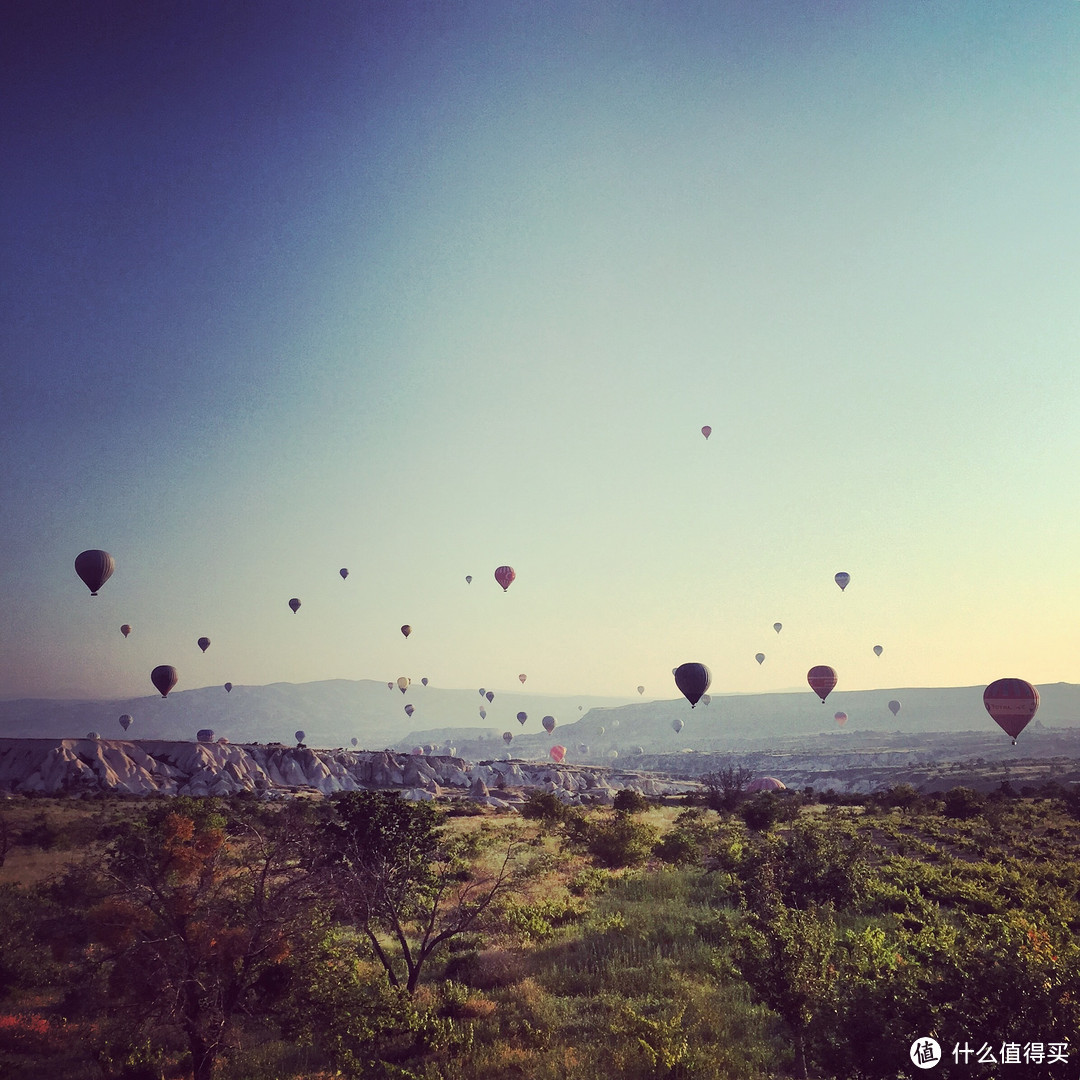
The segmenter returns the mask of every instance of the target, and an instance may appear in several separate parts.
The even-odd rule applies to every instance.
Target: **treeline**
[[[567,807],[551,794],[534,794],[520,815],[406,802],[389,793],[355,792],[321,801],[99,800],[74,805],[21,799],[0,810],[0,855],[70,848],[52,873],[33,885],[0,886],[0,1075],[25,1080],[164,1080],[257,1080],[342,1077],[466,1080],[607,1077],[748,1080],[791,1075],[867,1080],[913,1075],[911,1051],[942,1054],[933,1076],[1025,1079],[1073,1075],[1080,1059],[1080,803],[1068,789],[986,797],[959,788],[937,799],[903,785],[848,806],[809,791],[746,795],[744,774],[713,775],[699,805],[659,806],[629,790],[609,810]]]

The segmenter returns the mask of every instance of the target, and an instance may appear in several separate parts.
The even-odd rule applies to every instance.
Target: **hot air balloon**
[[[581,743],[577,745],[578,752],[584,755],[589,753],[589,748],[588,744]]]
[[[294,737],[297,743],[301,743],[306,739],[306,733],[302,730],[298,730],[294,732]]]
[[[351,746],[355,747],[358,745],[358,741],[357,737],[351,737],[350,742]]]
[[[516,717],[520,724],[523,725],[527,722],[527,713],[524,711],[519,711]]]
[[[701,703],[707,706],[711,703],[711,695],[707,694],[703,694],[700,703]]]
[[[680,733],[683,728],[684,724],[682,720],[678,718],[672,720],[671,725],[673,729],[676,733]]]
[[[132,630],[131,624],[123,624],[120,628],[121,632],[125,638],[128,637]]]
[[[424,677],[421,679],[422,685],[426,687],[428,685],[429,681],[427,677]]]
[[[472,579],[472,575],[466,575],[465,579],[467,584],[471,584]]]
[[[674,672],[676,685],[694,708],[701,697],[709,687],[711,678],[708,668],[704,665],[699,663],[685,663],[676,668]]]
[[[708,425],[706,425],[701,428],[701,432],[707,441],[712,432],[712,428]]]
[[[407,704],[403,709],[410,718],[413,714],[414,710],[414,706],[412,704]]]
[[[297,612],[301,605],[301,601],[297,598],[293,597],[295,598],[290,599],[288,603],[294,614]]]
[[[777,622],[773,624],[774,631],[778,634],[782,631],[782,623]]]
[[[834,718],[839,725],[842,726],[847,722],[848,717],[846,712],[840,711],[834,715]]]
[[[883,652],[883,646],[879,645],[875,645],[873,648],[874,654],[880,657]]]
[[[226,689],[227,693],[231,693],[231,689],[233,688],[233,684],[230,682],[226,682],[223,687]]]
[[[888,703],[888,707],[895,717],[901,709],[901,701],[893,699]]]
[[[411,754],[414,756],[422,756],[424,752],[423,746],[418,745],[413,747],[412,746]]]
[[[835,688],[837,681],[837,672],[832,668],[825,665],[818,665],[808,670],[807,679],[810,686],[819,697],[823,703],[831,691]]]
[[[755,654],[755,658],[759,665],[763,664],[765,657],[765,653],[760,653]]]
[[[515,580],[516,574],[512,567],[504,565],[497,568],[494,572],[494,576],[499,585],[503,588],[504,592],[508,589],[511,583]]]
[[[99,740],[101,737],[99,733],[95,731],[91,731],[87,733],[86,738],[94,740]]]
[[[411,634],[412,630],[411,626],[407,624],[400,626],[401,632],[403,636],[407,638]]]
[[[554,717],[550,715],[545,715],[542,720],[542,725],[549,734],[553,731],[556,725],[556,721]]]
[[[200,637],[197,643],[200,648],[202,652],[206,653],[205,652],[209,647],[211,643],[209,637]]]
[[[486,719],[487,714],[485,707],[480,707],[479,714],[482,719]]]
[[[507,731],[503,733],[502,737],[504,742],[508,745],[512,742],[513,736],[512,732]]]
[[[393,682],[389,682],[387,683],[388,689],[392,689],[394,688],[394,684]]]
[[[151,681],[164,699],[178,682],[178,673],[175,667],[167,665],[161,665],[154,668],[151,673]]]
[[[986,687],[983,696],[984,705],[991,717],[1011,737],[1014,746],[1018,736],[1034,716],[1039,706],[1040,698],[1037,688],[1027,681],[1017,678],[1003,678],[995,681]]]
[[[402,676],[397,679],[396,684],[402,694],[404,694],[410,684],[410,680],[406,676]]]
[[[557,763],[561,763],[565,757],[566,751],[566,747],[559,745],[550,747],[549,754],[553,761]]]
[[[133,720],[132,716],[129,714],[124,714],[119,717],[119,723],[125,732],[128,730]]]
[[[343,580],[347,578],[349,573],[348,568],[342,568],[338,571],[340,575]]]
[[[199,742],[206,743],[212,742],[214,738],[214,731],[211,729],[200,729],[197,733],[197,739]]]
[[[84,550],[76,556],[74,566],[78,576],[90,590],[92,596],[98,595],[98,591],[115,570],[115,560],[108,552],[97,549]]]
[[[523,684],[526,683],[527,675],[523,673],[518,676],[520,682]]]
[[[486,698],[489,703],[492,703],[495,695],[492,691],[488,691],[485,695]]]
[[[846,572],[838,572],[833,578],[842,591],[846,588],[850,581],[850,574]]]
[[[639,695],[643,695],[645,688],[642,684],[637,687],[637,693],[638,691]]]
[[[778,779],[771,777],[763,777],[753,780],[746,788],[747,793],[756,793],[761,792],[786,790],[786,785]]]
[[[482,698],[485,694],[485,688],[481,687],[478,691],[479,694]]]

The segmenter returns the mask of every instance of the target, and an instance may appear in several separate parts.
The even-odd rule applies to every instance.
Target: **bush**
[[[943,811],[945,816],[956,819],[970,819],[981,815],[985,809],[986,803],[985,797],[972,789],[965,787],[956,787],[945,793]]]
[[[646,861],[657,839],[657,831],[654,826],[635,821],[625,814],[617,814],[614,821],[598,824],[591,829],[587,844],[587,851],[604,865],[611,868],[635,866],[640,865]]]
[[[748,827],[756,831],[764,831],[768,829],[784,816],[784,808],[776,795],[763,792],[739,806],[738,812]]]
[[[649,807],[649,801],[643,794],[631,788],[627,788],[616,792],[613,805],[616,812],[633,814],[645,812]]]
[[[551,823],[561,822],[566,817],[566,807],[552,792],[533,791],[521,806],[521,814],[523,818],[535,819]]]

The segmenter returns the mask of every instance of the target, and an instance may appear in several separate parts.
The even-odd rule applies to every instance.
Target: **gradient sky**
[[[802,688],[809,665],[836,666],[840,689],[981,684],[1002,676],[1080,683],[1080,3],[1057,0],[594,2],[55,3],[19,0],[0,15],[2,383],[0,697],[147,694],[153,665],[175,664],[180,686],[426,675],[438,686],[513,688],[521,671],[535,692],[674,697],[671,668],[690,659],[712,667],[714,693]],[[72,569],[79,550],[101,547],[115,555],[117,572],[93,600]],[[504,562],[519,576],[505,595],[491,575]]]

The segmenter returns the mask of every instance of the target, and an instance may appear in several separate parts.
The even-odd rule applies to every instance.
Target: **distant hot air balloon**
[[[480,707],[479,714],[482,719],[486,719],[487,714],[485,707]]]
[[[98,595],[98,591],[115,570],[115,560],[108,552],[97,549],[84,550],[76,556],[74,566],[78,576],[90,590],[92,596]]]
[[[753,793],[786,790],[786,785],[776,778],[767,776],[753,780],[746,788],[747,793]]]
[[[485,694],[485,688],[481,687],[478,691],[479,694],[482,698]]]
[[[589,748],[588,744],[581,743],[577,745],[578,752],[584,755],[589,753]]]
[[[231,693],[231,689],[233,688],[233,684],[230,682],[226,682],[223,687],[226,689],[227,693]]]
[[[298,730],[294,732],[294,737],[297,743],[302,743],[306,737],[306,733],[302,730]]]
[[[472,575],[466,575],[465,579],[468,584],[471,584],[472,579]]]
[[[87,739],[95,740],[99,740],[101,737],[99,733],[95,731],[89,731],[86,736]]]
[[[763,664],[765,657],[765,653],[760,653],[755,654],[755,658],[759,665]]]
[[[1014,746],[1018,736],[1034,716],[1039,706],[1040,696],[1037,688],[1027,681],[1017,678],[1001,678],[985,687],[983,698],[984,706],[994,720],[1012,739]]]
[[[549,734],[553,731],[556,726],[556,721],[554,717],[550,715],[545,715],[542,720],[542,725]]]
[[[124,714],[119,717],[119,723],[125,732],[128,730],[133,720],[132,716],[129,714]]]
[[[301,601],[297,598],[293,597],[295,598],[290,599],[288,603],[294,614],[297,612],[301,605]]]
[[[672,720],[671,725],[673,729],[676,733],[680,733],[684,726],[683,721],[679,718],[675,718],[677,719]]]
[[[214,737],[214,731],[211,729],[200,729],[197,733],[197,740],[202,743],[209,743],[213,741]]]
[[[901,701],[893,699],[888,703],[888,707],[895,717],[901,709]]]
[[[523,725],[527,722],[527,713],[524,711],[519,711],[516,717],[520,724]]]
[[[412,630],[411,626],[407,624],[400,626],[401,632],[403,636],[407,638],[411,634]]]
[[[782,623],[777,622],[773,624],[774,631],[778,634],[782,631]]]
[[[883,646],[879,645],[876,645],[872,648],[875,654],[880,657],[883,652]]]
[[[489,703],[493,702],[494,694],[492,691],[488,691],[485,695],[486,698]]]
[[[410,684],[410,680],[406,676],[402,676],[397,679],[396,684],[402,694],[404,694]]]
[[[120,628],[121,632],[125,638],[128,637],[132,630],[131,624],[123,624]]]
[[[846,572],[838,572],[834,578],[835,581],[842,591],[846,588],[850,581],[850,574]]]
[[[685,663],[676,668],[674,672],[676,685],[694,708],[701,697],[709,687],[711,678],[708,668],[702,663]]]
[[[426,687],[428,685],[429,681],[427,677],[424,677],[421,679],[422,685]]]
[[[348,568],[342,568],[338,571],[340,575],[343,580],[347,578],[349,573]]]
[[[202,652],[206,653],[205,652],[209,647],[211,643],[209,637],[200,637],[197,643],[200,648]]]
[[[561,763],[565,757],[566,751],[566,747],[559,745],[555,745],[550,748],[549,753],[550,757],[557,763]]]
[[[637,693],[638,691],[639,695],[643,695],[645,688],[642,684],[637,687]]]
[[[807,680],[810,686],[819,697],[823,703],[829,694],[835,687],[837,683],[837,674],[834,669],[826,665],[817,665],[808,671]]]
[[[701,703],[707,706],[711,703],[711,695],[707,694],[703,694],[700,703]]]
[[[706,425],[701,428],[701,432],[707,441],[712,432],[712,428],[708,425]]]
[[[848,717],[846,712],[840,711],[834,715],[834,718],[839,725],[842,726],[847,722]]]
[[[504,565],[497,568],[494,572],[495,579],[505,592],[516,578],[516,574],[512,567]]]
[[[151,673],[151,681],[164,699],[178,682],[178,673],[176,668],[168,665],[161,665],[154,668]]]
[[[404,710],[410,718],[413,714],[414,710],[414,706],[410,703],[405,706]]]
[[[518,676],[520,682],[523,684],[526,683],[527,675],[523,673]]]
[[[411,754],[414,756],[422,756],[424,752],[424,746],[418,745],[413,747],[412,746]]]
[[[393,682],[389,682],[387,683],[388,689],[392,689],[394,688],[394,684]]]
[[[353,736],[350,740],[351,746],[356,747],[358,744],[358,738]]]
[[[503,733],[502,737],[504,742],[508,745],[512,742],[513,736],[512,732],[507,731]]]

